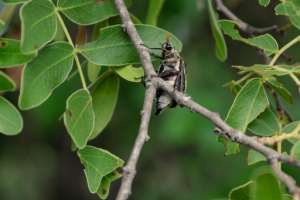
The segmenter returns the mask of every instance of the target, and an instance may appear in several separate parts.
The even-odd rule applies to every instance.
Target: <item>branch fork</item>
[[[300,168],[300,162],[288,156],[282,154],[269,147],[266,146],[256,139],[230,127],[218,114],[209,110],[203,106],[195,102],[188,96],[180,92],[176,91],[166,82],[157,76],[151,61],[151,58],[148,49],[142,45],[143,43],[132,21],[131,21],[129,13],[123,0],[115,0],[115,4],[123,22],[123,26],[136,49],[138,53],[145,72],[146,80],[146,88],[143,108],[141,114],[140,128],[131,153],[127,163],[123,170],[123,176],[120,189],[115,200],[127,200],[131,193],[133,180],[136,174],[136,167],[143,146],[148,139],[148,131],[152,108],[155,95],[157,89],[161,89],[169,93],[169,94],[177,103],[206,118],[218,127],[215,133],[220,136],[227,138],[233,141],[257,151],[264,155],[268,160],[275,174],[286,186],[291,194],[294,196],[295,200],[300,200],[300,190],[296,184],[294,179],[281,170],[278,164],[280,162],[286,163],[294,166]],[[228,17],[240,23],[240,30],[249,31],[249,26],[245,26],[246,23],[241,20],[228,10],[224,10],[224,6],[226,8],[221,0],[215,0],[215,1],[221,11],[228,14]],[[261,29],[254,28],[254,32],[261,33],[275,29],[275,25],[271,28]]]

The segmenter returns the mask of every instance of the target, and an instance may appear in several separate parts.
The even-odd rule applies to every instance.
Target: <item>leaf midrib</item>
[[[63,7],[63,5],[59,5],[59,10],[64,11],[68,10],[75,9],[85,6],[89,5],[89,4],[93,5],[94,4],[91,0],[90,2],[87,2],[75,5],[76,6]],[[97,6],[96,4],[95,6]]]
[[[80,112],[77,118],[77,120],[76,118],[73,124],[70,128],[70,132],[73,132],[73,129],[76,127],[78,122],[81,118],[81,117],[86,110],[89,105],[91,105],[92,101],[92,100],[89,96],[88,102],[87,100],[86,104]],[[92,132],[92,131],[93,130],[89,131]]]
[[[45,73],[52,69],[52,68],[56,66],[60,63],[66,60],[71,57],[72,57],[73,53],[70,53],[68,56],[64,57],[56,62],[50,65],[49,66],[49,67],[37,75],[33,80],[30,85],[30,87],[35,84],[38,79]],[[27,65],[26,68],[28,65],[27,63]]]
[[[255,103],[257,98],[262,86],[261,85],[260,83],[259,86],[255,95],[255,99],[254,97],[250,107],[248,114],[247,114],[245,123],[246,123],[244,126],[242,131],[244,132],[246,130],[247,126],[247,124],[251,123],[250,122],[249,120],[252,112],[251,112],[254,106],[254,102]]]

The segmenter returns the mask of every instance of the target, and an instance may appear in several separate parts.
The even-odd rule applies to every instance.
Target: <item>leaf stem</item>
[[[300,41],[300,36],[298,36],[292,40],[280,49],[275,55],[272,59],[269,65],[272,66],[274,66],[276,62],[283,53],[292,46],[296,44],[296,43]]]
[[[56,14],[59,21],[64,32],[67,39],[71,46],[75,49],[74,56],[76,64],[80,77],[82,83],[83,89],[88,90],[87,86],[83,72],[81,64],[79,59],[77,53],[76,49],[69,32],[60,14],[58,10],[56,10]]]
[[[293,131],[288,133],[289,132],[282,132],[281,134],[277,134],[273,136],[269,137],[264,137],[258,138],[258,141],[262,143],[267,145],[271,145],[278,144],[278,143],[288,139],[294,138],[292,139],[300,140],[300,134],[299,136],[300,127],[300,123]],[[279,150],[282,151],[278,148],[280,148],[282,147],[277,147],[278,152]]]
[[[277,61],[282,54],[288,49],[297,43],[300,42],[300,35],[299,35],[289,42],[278,51],[274,56],[269,64],[271,67],[275,67],[276,66],[274,66]],[[289,73],[289,75],[291,78],[296,84],[299,89],[300,87],[300,81],[297,76],[293,73]],[[282,71],[288,71],[280,67],[277,67],[275,68]]]

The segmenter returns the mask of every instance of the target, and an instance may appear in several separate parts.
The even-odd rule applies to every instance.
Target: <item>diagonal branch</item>
[[[259,28],[252,26],[242,20],[238,17],[232,12],[224,5],[223,0],[215,0],[217,10],[221,12],[227,17],[232,20],[236,22],[240,30],[249,35],[261,34],[269,32],[277,29],[279,28],[275,25],[269,27]]]
[[[283,162],[300,168],[300,162],[288,156],[279,153],[271,148],[266,146],[258,141],[256,139],[230,127],[218,114],[209,110],[203,106],[195,102],[189,97],[184,94],[174,90],[170,85],[160,78],[156,76],[156,74],[151,61],[150,55],[146,48],[142,45],[143,42],[138,34],[136,29],[131,20],[127,9],[123,1],[124,0],[115,0],[115,3],[121,17],[123,23],[124,29],[128,34],[131,40],[139,54],[142,63],[144,68],[147,79],[147,84],[149,84],[146,90],[146,94],[142,118],[138,137],[137,138],[131,155],[124,172],[121,186],[118,193],[117,200],[127,200],[131,192],[132,183],[135,175],[135,167],[143,145],[146,139],[149,121],[151,113],[152,103],[156,89],[160,88],[169,93],[170,96],[179,104],[207,118],[219,128],[219,131],[215,132],[215,133],[232,141],[241,144],[257,151],[264,155],[270,163],[274,172],[277,176],[286,186],[294,197],[298,200],[300,196],[300,190],[295,183],[294,179],[276,167],[278,162]],[[138,142],[140,137],[143,138],[141,143]]]

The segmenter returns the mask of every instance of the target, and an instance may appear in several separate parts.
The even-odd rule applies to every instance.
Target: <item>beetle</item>
[[[162,78],[165,81],[170,85],[176,90],[185,93],[186,89],[186,67],[184,61],[178,52],[175,48],[170,41],[170,36],[167,36],[166,41],[162,43],[160,48],[148,48],[151,49],[156,49],[161,50],[161,56],[153,55],[156,57],[160,58],[161,60],[160,66],[158,72],[158,77]],[[168,93],[158,88],[156,95],[156,110],[155,115],[159,115],[162,111],[169,107],[171,108],[176,107],[177,103]]]

